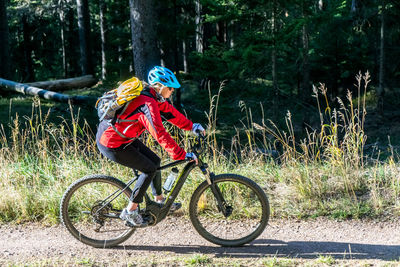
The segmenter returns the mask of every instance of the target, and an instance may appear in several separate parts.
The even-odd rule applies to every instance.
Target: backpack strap
[[[146,88],[145,86],[141,92],[141,95],[144,95],[154,99],[157,101],[157,97],[153,95],[150,91],[150,87],[148,86],[146,86]]]
[[[117,118],[117,116],[124,113],[128,107],[128,103],[126,103],[123,108],[118,110],[115,114],[113,119],[109,122],[109,124],[117,134],[121,137],[125,139],[131,140],[135,140],[137,138],[130,138],[125,135],[118,130],[117,129],[115,126],[116,123],[125,122],[137,122],[137,120],[122,120]]]
[[[130,138],[126,136],[118,130],[117,129],[114,124],[112,124],[110,125],[117,134],[121,137],[125,139],[131,140],[132,141],[136,139],[137,139],[137,137],[131,138]]]
[[[124,113],[128,107],[129,103],[126,103],[124,107],[123,108],[123,109],[118,110],[115,115],[113,119],[110,123],[113,125],[115,125],[115,123],[126,122],[137,122],[138,120],[119,119],[117,116]]]
[[[110,122],[111,125],[115,125],[115,123],[118,123],[124,121],[132,121],[130,120],[122,120],[118,119],[118,115],[123,114],[126,110],[128,107],[128,103],[125,103],[123,108],[116,111],[114,116],[113,118]]]
[[[129,104],[130,103],[126,103],[124,107],[124,108],[121,109],[117,111],[114,117],[109,123],[109,124],[117,134],[121,137],[125,139],[132,140],[132,141],[138,138],[129,138],[118,130],[117,129],[115,126],[115,123],[126,122],[138,122],[138,120],[133,120],[121,119],[117,118],[118,115],[123,114],[126,110]],[[156,100],[157,102],[157,98],[150,92],[150,87],[146,86],[141,92],[141,95],[144,95],[152,98]]]

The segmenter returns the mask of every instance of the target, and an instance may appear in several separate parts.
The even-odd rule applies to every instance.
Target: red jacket
[[[116,117],[119,120],[134,120],[134,122],[127,122],[121,121],[114,124],[115,128],[127,138],[121,136],[110,126],[105,130],[100,139],[101,144],[109,148],[116,148],[127,143],[132,142],[132,138],[139,137],[146,128],[160,145],[165,149],[172,159],[177,160],[185,159],[186,154],[185,150],[177,145],[177,144],[165,129],[163,125],[161,116],[180,128],[186,130],[192,130],[193,123],[177,110],[167,101],[161,102],[157,101],[156,94],[153,88],[150,88],[150,92],[153,97],[147,96],[142,94],[129,103],[124,112]]]

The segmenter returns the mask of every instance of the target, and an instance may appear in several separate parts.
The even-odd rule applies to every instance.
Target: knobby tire
[[[240,246],[249,243],[259,236],[264,230],[268,223],[270,211],[268,199],[264,191],[253,181],[245,177],[233,174],[224,174],[215,176],[214,182],[219,188],[226,202],[232,209],[232,214],[226,218],[218,208],[217,202],[207,181],[200,184],[193,194],[191,199],[189,208],[190,218],[193,225],[199,234],[207,240],[218,245],[225,246]]]
[[[125,241],[134,233],[135,229],[125,226],[123,221],[118,218],[120,210],[127,205],[132,192],[130,188],[126,188],[122,194],[108,205],[106,210],[99,208],[106,216],[101,215],[97,216],[99,212],[94,215],[88,213],[103,205],[96,205],[96,201],[104,200],[110,192],[124,189],[126,185],[121,181],[113,177],[99,174],[85,176],[75,182],[67,189],[62,198],[60,205],[60,215],[62,223],[73,236],[80,241],[88,245],[99,248],[113,247]],[[101,225],[102,222],[104,225],[99,232],[92,230]],[[104,234],[108,237],[99,237]],[[114,218],[109,218],[110,214]]]

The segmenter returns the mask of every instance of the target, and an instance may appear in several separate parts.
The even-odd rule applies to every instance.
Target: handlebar
[[[206,137],[203,135],[203,131],[202,131],[198,129],[195,130],[197,131],[195,131],[197,135],[197,136],[201,136]]]
[[[193,143],[192,148],[193,153],[195,153],[198,158],[204,151],[204,148],[202,144],[206,137],[205,136],[203,133],[203,131],[197,130],[196,131],[197,137],[195,139]]]
[[[202,133],[201,131],[196,131],[197,135],[198,134],[192,142],[191,148],[193,153],[195,154],[197,158],[203,153],[204,148],[202,144],[206,137]],[[185,162],[192,161],[192,159],[187,159],[183,160],[178,160],[165,165],[159,167],[157,170],[161,170],[169,168],[174,166],[179,165]]]

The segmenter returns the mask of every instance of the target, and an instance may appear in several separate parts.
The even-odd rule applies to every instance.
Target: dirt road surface
[[[113,265],[125,264],[128,260],[141,259],[141,263],[145,265],[146,259],[150,262],[157,262],[161,259],[166,259],[165,263],[170,259],[195,255],[205,255],[211,258],[241,259],[245,262],[265,257],[290,258],[308,260],[316,259],[322,255],[331,256],[336,259],[391,261],[396,260],[400,265],[400,219],[383,222],[350,220],[341,222],[324,219],[301,221],[271,220],[268,227],[261,236],[250,244],[243,247],[231,248],[223,248],[210,243],[197,234],[187,218],[181,217],[169,217],[158,225],[142,229],[138,229],[132,237],[120,246],[109,249],[96,249],[85,245],[74,239],[61,225],[46,227],[37,224],[19,225],[0,225],[0,266],[12,263],[35,262],[66,262],[80,264],[85,261]]]

